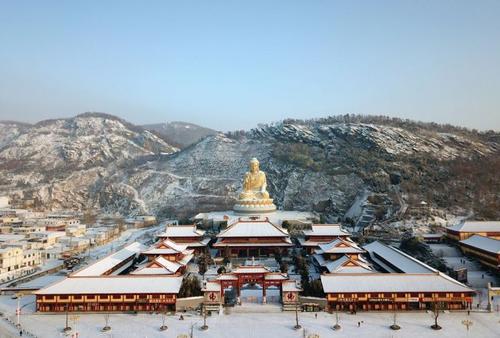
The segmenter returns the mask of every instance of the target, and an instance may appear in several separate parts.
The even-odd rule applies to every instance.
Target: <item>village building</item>
[[[474,235],[464,240],[461,240],[459,243],[461,249],[465,255],[469,255],[479,260],[481,264],[496,271],[500,273],[500,240],[495,239],[482,236],[478,235]]]
[[[454,225],[445,229],[446,233],[446,237],[457,242],[468,238],[474,235],[478,235],[491,238],[498,239],[500,240],[500,221],[464,221],[464,222]]]
[[[195,253],[199,253],[205,250],[207,246],[210,241],[210,238],[204,238],[205,232],[206,231],[197,229],[196,225],[167,225],[165,230],[166,231],[156,236],[160,239],[168,239],[176,243],[184,245],[189,249],[193,249]]]
[[[330,242],[338,238],[347,239],[350,235],[349,231],[344,230],[340,224],[312,224],[311,229],[303,230],[303,237],[299,237],[298,240],[300,246],[304,248],[308,254],[312,254],[314,250],[319,248],[319,245]]]
[[[270,222],[267,217],[251,216],[247,217],[240,217],[217,235],[217,241],[212,246],[218,250],[218,256],[229,257],[249,257],[272,256],[277,253],[284,253],[293,246],[287,230]]]
[[[455,310],[471,309],[474,290],[440,272],[432,273],[373,273],[368,275],[364,273],[343,273],[325,274],[321,276],[321,282],[327,299],[329,311],[356,311],[360,310],[369,311],[376,310],[380,311],[401,310],[431,310],[437,302],[444,305],[444,309]]]

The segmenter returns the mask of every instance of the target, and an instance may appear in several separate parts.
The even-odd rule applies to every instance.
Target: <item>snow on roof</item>
[[[500,254],[500,240],[498,240],[478,235],[474,235],[466,239],[459,242],[462,244],[464,244],[480,249],[496,254]]]
[[[156,245],[157,247],[163,245],[171,248],[179,252],[182,252],[186,250],[187,249],[187,245],[183,244],[178,244],[175,242],[169,239],[166,239],[160,242]]]
[[[173,272],[163,267],[159,268],[155,267],[144,267],[139,269],[138,269],[130,273],[132,275],[171,275],[176,273],[174,272]]]
[[[135,242],[126,246],[120,250],[112,254],[107,256],[96,262],[73,273],[71,276],[78,277],[99,276],[103,274],[112,269],[122,262],[137,254],[146,249],[146,247],[138,242]]]
[[[142,252],[143,254],[148,255],[170,255],[176,254],[180,253],[176,250],[169,248],[152,248]]]
[[[351,241],[346,240],[338,238],[328,243],[323,243],[319,244],[319,250],[316,250],[317,253],[361,253],[366,252],[357,245],[357,244]]]
[[[256,243],[248,242],[240,243],[224,242],[220,239],[218,239],[216,243],[214,243],[213,247],[217,248],[218,247],[243,247],[241,246],[248,247],[278,247],[276,246],[283,247],[283,246],[288,247],[293,246],[292,241],[288,238],[284,241],[278,241],[270,243],[268,242],[254,242]]]
[[[265,275],[264,279],[267,280],[285,280],[289,278],[285,275],[287,274],[279,273],[269,273]]]
[[[376,241],[362,247],[369,253],[372,260],[389,272],[419,273],[423,273],[436,272],[437,270],[403,252],[391,246]],[[386,264],[390,262],[390,266]]]
[[[326,263],[326,261],[322,255],[318,254],[314,254],[313,257],[318,263],[320,266],[324,266]]]
[[[302,289],[297,286],[297,282],[295,281],[286,281],[282,283],[282,291],[285,292],[297,291],[298,292],[302,291]]]
[[[222,274],[217,277],[216,280],[238,280],[238,277],[235,275],[230,273],[228,274]]]
[[[198,230],[195,225],[167,225],[166,228],[165,232],[162,233],[157,236],[160,237],[200,237],[204,235],[205,234],[205,230]]]
[[[148,263],[143,267],[132,272],[131,274],[174,274],[184,265],[177,262],[170,261],[160,256],[156,258],[152,261]]]
[[[230,225],[223,231],[216,236],[221,238],[232,237],[288,237],[288,232],[284,229],[272,223],[267,219],[263,220],[248,220],[240,218]]]
[[[303,234],[306,236],[350,236],[350,233],[342,228],[340,224],[313,224],[311,230],[303,230]]]
[[[59,294],[127,294],[136,293],[140,294],[149,293],[162,293],[177,294],[180,289],[182,281],[182,277],[169,277],[117,276],[107,277],[70,277],[55,283],[45,288],[35,292],[35,294],[44,294],[48,295]]]
[[[469,292],[473,292],[473,290],[462,284],[450,278],[446,278],[442,273],[434,273],[419,274],[401,273],[374,273],[369,275],[358,273],[353,274],[345,273],[326,274],[321,276],[321,280],[323,287],[325,293],[353,293],[376,292]]]
[[[268,268],[263,266],[257,265],[253,265],[249,266],[239,266],[231,272],[234,273],[267,273],[271,272]]]
[[[220,292],[221,288],[221,287],[220,283],[216,282],[206,282],[204,288],[203,286],[202,291]]]
[[[195,255],[191,252],[192,253],[186,254],[186,255],[182,257],[180,261],[178,261],[179,264],[186,265],[189,263],[194,256]]]
[[[460,232],[500,232],[500,221],[464,221],[466,222],[458,223],[446,229]]]
[[[332,261],[323,259],[323,256],[317,254],[313,256],[317,261],[319,265],[324,267],[331,273],[335,272],[338,273],[342,272],[343,273],[347,273],[351,272],[352,273],[356,272],[365,273],[369,273],[374,272],[365,262],[351,259],[345,255],[337,259]]]
[[[187,246],[187,248],[189,248],[202,247],[207,246],[208,242],[209,244],[210,238],[204,238],[199,241],[186,242],[178,243]]]
[[[150,266],[154,264],[152,263],[156,263],[171,271],[175,272],[184,265],[166,259],[162,257],[156,257],[150,264]]]

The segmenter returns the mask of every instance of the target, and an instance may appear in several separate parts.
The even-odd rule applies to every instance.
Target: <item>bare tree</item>
[[[440,312],[444,307],[444,302],[434,301],[433,306],[433,310],[432,315],[434,319],[434,324],[430,327],[435,330],[439,330],[443,328],[438,324],[438,320],[440,313]]]

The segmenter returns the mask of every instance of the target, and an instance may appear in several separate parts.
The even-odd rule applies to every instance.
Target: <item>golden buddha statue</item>
[[[250,170],[245,175],[243,182],[242,192],[239,194],[239,198],[233,209],[240,213],[262,213],[275,211],[276,208],[266,189],[267,185],[266,174],[259,169],[259,161],[255,158],[251,158],[249,166]]]
[[[267,185],[266,176],[264,172],[259,170],[259,162],[256,158],[252,158],[249,165],[250,171],[246,173],[244,178],[243,185],[243,191],[239,196],[240,200],[243,199],[269,199],[269,194],[266,189]]]

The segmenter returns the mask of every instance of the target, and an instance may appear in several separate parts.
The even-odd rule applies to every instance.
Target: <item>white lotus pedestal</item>
[[[276,211],[276,207],[273,202],[273,199],[241,199],[234,205],[233,210],[239,213],[252,214],[256,214],[267,213]]]

